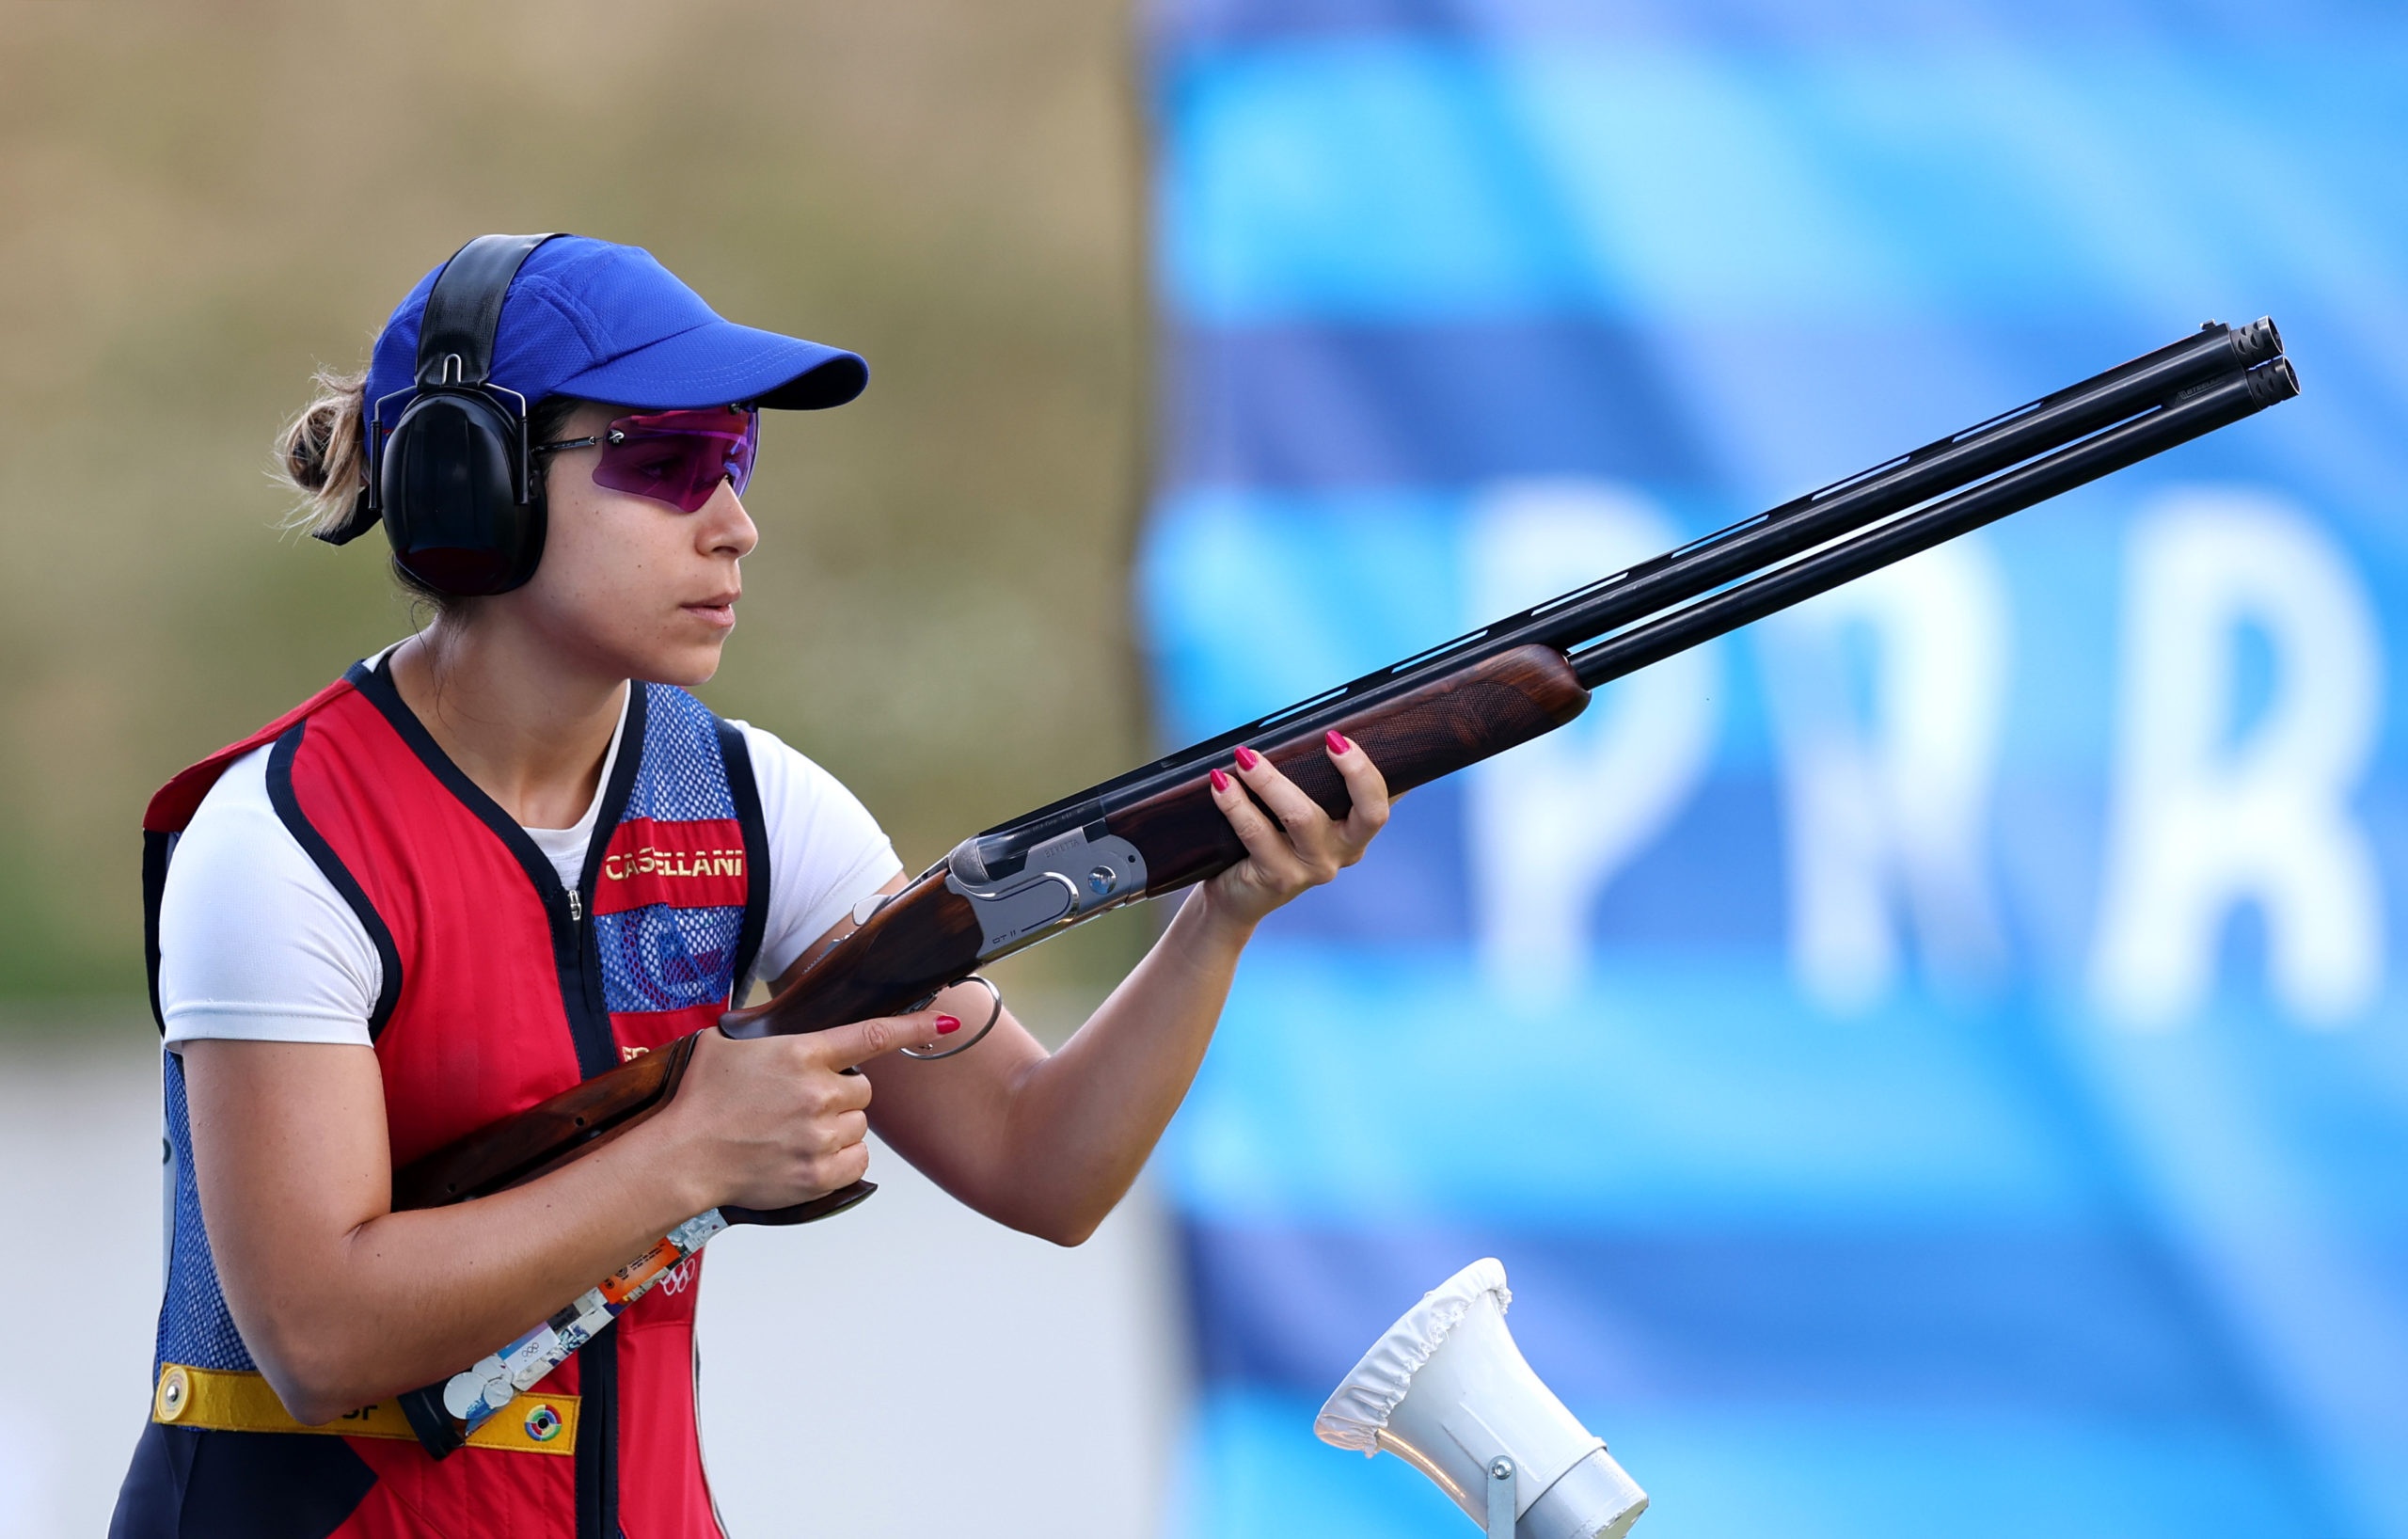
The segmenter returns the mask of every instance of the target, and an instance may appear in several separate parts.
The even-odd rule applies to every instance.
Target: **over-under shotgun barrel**
[[[956,852],[955,860],[995,877],[1008,876],[1025,852],[1065,831],[1160,798],[1243,743],[1259,749],[1276,734],[1311,738],[1382,704],[1420,690],[1430,680],[1533,643],[1566,651],[1739,578],[2175,400],[2188,389],[2280,357],[2280,333],[2269,318],[2235,329],[2211,321],[2194,335],[1640,563],[1089,788],[986,832]]]
[[[2296,374],[2288,358],[2278,357],[2252,371],[2237,371],[2186,391],[2181,399],[1924,508],[1673,611],[1577,650],[1571,658],[1580,682],[1592,689],[2049,499],[2245,418],[2300,392]]]

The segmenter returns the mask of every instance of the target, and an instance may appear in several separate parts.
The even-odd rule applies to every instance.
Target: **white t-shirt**
[[[159,996],[167,1044],[199,1038],[369,1044],[370,1019],[382,988],[382,962],[362,923],[277,815],[267,794],[265,746],[233,761],[203,800],[173,852],[159,914]],[[863,805],[833,776],[767,731],[737,722],[747,740],[762,803],[768,853],[769,899],[756,975],[777,977],[820,935],[902,870],[889,841]],[[570,830],[526,830],[572,889],[576,888],[620,742],[615,732],[591,806]]]

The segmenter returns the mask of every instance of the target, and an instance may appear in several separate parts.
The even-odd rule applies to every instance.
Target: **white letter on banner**
[[[1782,760],[1790,881],[1792,964],[1801,988],[1825,1007],[1845,1014],[1871,1007],[1895,986],[1902,956],[1892,912],[1896,890],[1912,920],[1925,964],[1941,983],[1974,984],[1997,974],[2004,951],[1985,856],[1990,794],[2010,658],[2010,608],[1990,547],[1976,537],[1941,546],[1809,601],[1766,627],[1761,640]],[[1861,669],[1851,669],[1850,643],[1862,638]]]
[[[1526,1004],[1559,999],[1578,981],[1586,963],[1586,925],[1596,896],[1633,855],[1662,831],[1699,782],[1712,749],[1716,647],[1679,655],[1601,690],[1584,715],[1566,727],[1474,767],[1466,785],[1467,866],[1471,875],[1477,944],[1493,986]],[[1507,483],[1472,507],[1466,532],[1466,602],[1482,625],[1633,564],[1679,545],[1682,535],[1654,504],[1628,488],[1590,481]]]
[[[2136,1027],[2168,1028],[2203,1006],[2212,992],[2223,921],[2237,903],[2256,901],[2264,916],[2273,992],[2299,1022],[2334,1025],[2368,1010],[2384,983],[2382,897],[2372,849],[2347,806],[2375,750],[2383,685],[2380,634],[2368,597],[2345,555],[2296,507],[2268,494],[2194,487],[2166,497],[2134,526],[2128,551],[2118,734],[2092,983],[2096,1004],[2107,1017]],[[2253,724],[2239,722],[2243,627],[2262,634],[2273,658],[2271,696]]]

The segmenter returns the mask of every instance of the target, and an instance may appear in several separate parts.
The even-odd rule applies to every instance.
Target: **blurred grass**
[[[713,706],[775,729],[860,790],[916,865],[976,829],[1123,768],[1149,748],[1129,641],[1126,568],[1142,475],[1141,153],[1121,0],[625,3],[587,4],[0,4],[0,768],[16,811],[0,831],[0,999],[126,996],[140,989],[137,819],[147,795],[180,766],[270,718],[412,623],[370,543],[339,551],[280,534],[264,447],[320,362],[354,367],[408,284],[468,236],[489,230],[568,230],[646,246],[729,317],[860,349],[873,363],[868,395],[836,413],[772,415],[749,505],[765,532]],[[1070,997],[1091,992],[1132,960],[1145,923],[1123,918],[1026,955],[1016,980]]]

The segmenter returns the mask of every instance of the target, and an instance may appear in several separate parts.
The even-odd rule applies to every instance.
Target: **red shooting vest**
[[[526,833],[451,763],[396,693],[387,672],[361,665],[285,717],[182,772],[154,797],[145,819],[149,944],[156,1011],[158,905],[175,840],[229,762],[269,743],[268,793],[279,817],[356,913],[382,958],[383,992],[372,1022],[396,1166],[629,1058],[714,1023],[750,976],[767,918],[768,869],[762,811],[743,737],[680,690],[637,684],[578,888],[572,894]],[[721,1539],[701,1461],[695,1414],[692,1326],[701,1257],[693,1258],[531,1392],[574,1411],[574,1450],[466,1447],[438,1461],[409,1438],[199,1429],[150,1421],[111,1525],[113,1538],[254,1534],[285,1539],[521,1536],[535,1539]],[[175,1175],[167,1286],[152,1382],[181,1364],[196,1380],[254,1369],[224,1306],[198,1209],[179,1058],[166,1055],[167,1136]]]

